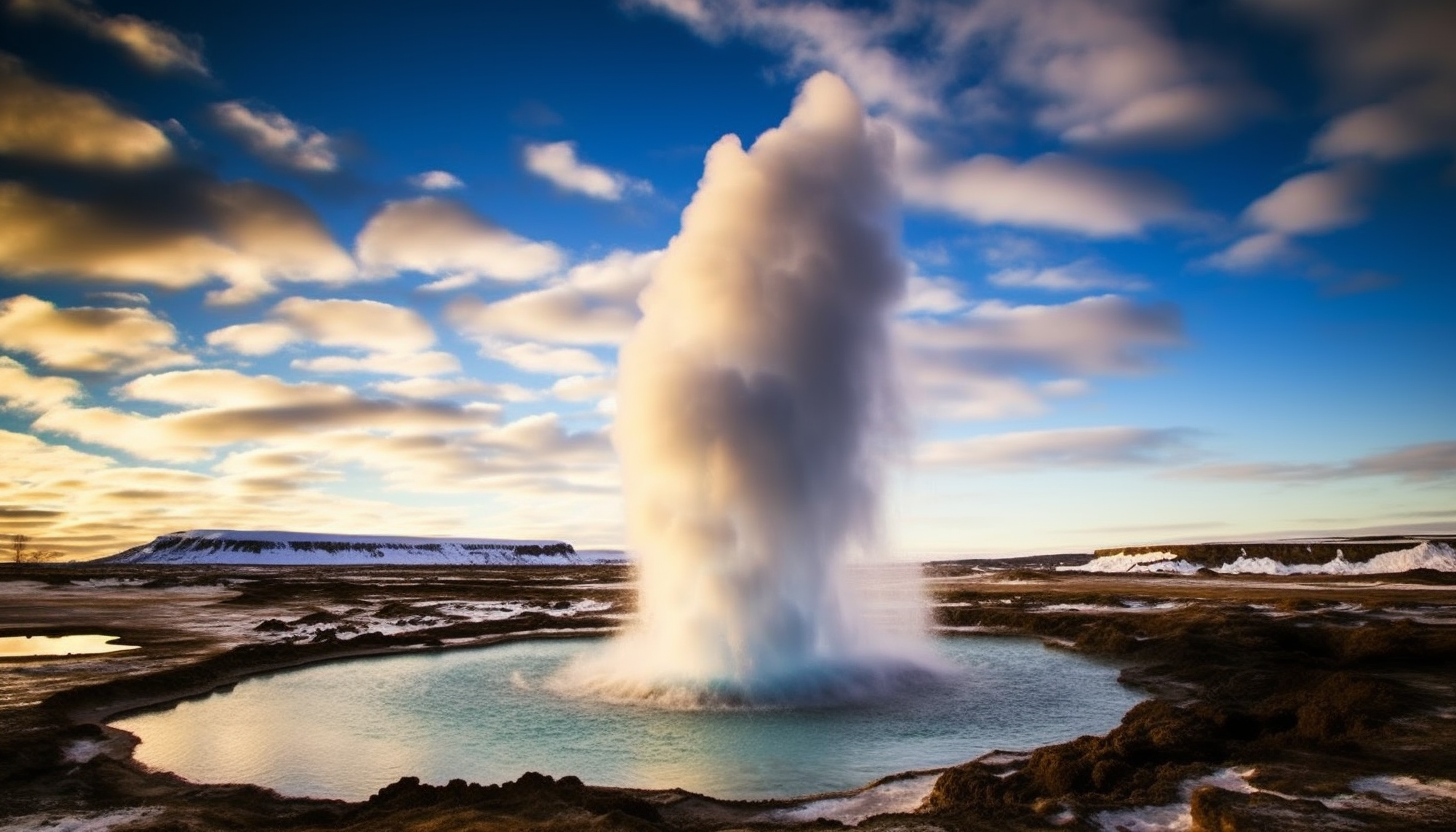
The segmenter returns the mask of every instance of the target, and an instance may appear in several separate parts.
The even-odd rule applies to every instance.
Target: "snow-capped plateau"
[[[1215,565],[1203,565],[1187,560],[1174,551],[1145,551],[1100,555],[1084,565],[1057,567],[1058,571],[1072,571],[1114,573],[1153,573],[1192,574],[1204,569],[1220,574],[1300,575],[1367,575],[1397,573],[1419,569],[1456,573],[1456,550],[1447,542],[1426,540],[1410,547],[1379,553],[1362,560],[1348,560],[1343,551],[1337,551],[1332,559],[1321,563],[1289,563],[1277,558],[1260,556],[1243,549],[1238,557],[1229,562]]]
[[[207,564],[287,566],[291,565],[390,566],[429,565],[574,565],[625,562],[622,552],[603,550],[578,551],[569,543],[557,540],[519,540],[476,538],[448,538],[323,534],[277,531],[228,530],[191,530],[162,535],[147,543],[95,562],[117,564]]]

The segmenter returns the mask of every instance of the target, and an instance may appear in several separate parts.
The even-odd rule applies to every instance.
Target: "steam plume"
[[[820,73],[806,82],[786,119],[744,151],[737,136],[727,135],[708,152],[702,181],[641,300],[643,318],[621,352],[615,442],[622,458],[630,543],[639,560],[639,624],[593,663],[576,668],[577,681],[610,696],[664,700],[670,704],[747,703],[853,698],[874,693],[902,678],[909,667],[870,632],[843,567],[857,552],[875,552],[881,471],[886,450],[898,435],[898,404],[889,348],[889,317],[904,291],[890,134],[868,123],[854,93],[835,75]]]

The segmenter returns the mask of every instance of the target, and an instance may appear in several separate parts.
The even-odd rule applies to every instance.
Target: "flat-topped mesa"
[[[572,565],[621,561],[625,558],[618,552],[579,552],[568,542],[557,540],[522,540],[479,538],[447,538],[328,534],[251,530],[189,530],[162,535],[149,542],[95,562],[119,564],[205,564],[286,566],[291,565]]]

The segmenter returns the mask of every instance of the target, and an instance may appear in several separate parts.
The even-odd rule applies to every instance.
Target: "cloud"
[[[1149,288],[1149,284],[1142,279],[1111,273],[1089,258],[1084,258],[1065,265],[1053,267],[1004,269],[989,276],[988,281],[993,285],[1005,288],[1028,288],[1062,292],[1082,292],[1096,290],[1137,291]]]
[[[464,183],[455,175],[443,170],[431,170],[409,177],[408,182],[413,186],[422,190],[438,191],[458,189],[464,187]]]
[[[308,174],[326,174],[338,171],[339,163],[337,141],[315,128],[295,122],[277,111],[263,107],[252,107],[240,101],[230,101],[212,105],[210,112],[218,127],[260,159],[296,172]]]
[[[905,357],[907,379],[919,415],[945,419],[989,419],[1030,416],[1046,411],[1045,399],[1086,393],[1085,375],[1131,375],[1149,371],[1154,366],[1147,353],[1183,344],[1182,325],[1177,309],[1168,304],[1139,305],[1117,295],[1084,298],[1068,304],[1012,306],[1000,301],[984,301],[951,318],[902,318],[897,327]]]
[[[497,537],[513,533],[506,515],[492,516],[490,527],[479,525],[471,512],[435,504],[425,507],[325,492],[313,487],[340,478],[325,456],[305,450],[265,448],[234,452],[207,473],[125,464],[107,456],[82,452],[29,435],[0,430],[0,457],[5,460],[6,479],[0,485],[0,510],[8,527],[22,527],[38,544],[62,550],[72,557],[96,557],[143,543],[158,535],[186,528],[249,528],[262,516],[288,516],[294,528],[346,532],[372,531],[399,534],[439,534],[442,529]],[[16,506],[26,507],[23,518],[6,509]]]
[[[907,268],[908,272],[906,296],[898,311],[903,315],[930,314],[948,314],[961,311],[969,306],[970,302],[963,294],[964,287],[960,282],[951,278],[919,275],[912,263]]]
[[[175,289],[193,287],[218,277],[228,285],[208,296],[215,303],[241,303],[273,291],[276,281],[344,283],[358,276],[352,260],[338,247],[313,211],[291,194],[252,182],[221,183],[204,175],[177,170],[160,177],[139,179],[85,201],[49,195],[17,182],[0,182],[0,226],[8,231],[0,237],[0,268],[14,277],[53,276],[85,281],[152,285]]]
[[[1156,429],[1116,426],[1009,433],[927,443],[917,452],[916,461],[926,466],[994,470],[1089,469],[1165,465],[1182,461],[1195,451],[1190,444],[1191,431],[1178,428]]]
[[[527,169],[564,190],[583,194],[592,198],[607,201],[619,201],[630,191],[651,192],[650,184],[601,167],[583,162],[577,158],[575,144],[569,140],[551,143],[529,144],[524,148],[524,158]]]
[[[485,220],[462,203],[437,197],[421,197],[415,199],[389,202],[369,220],[356,239],[356,250],[361,263],[373,274],[388,275],[404,271],[416,271],[436,276],[486,278],[506,281],[529,280],[557,271],[565,257],[555,245],[523,239]]]
[[[561,279],[542,289],[525,292],[488,304],[474,297],[462,297],[447,308],[446,319],[461,333],[476,339],[513,339],[577,345],[608,345],[621,343],[640,317],[635,300],[662,256],[660,251],[638,253],[615,251],[601,259],[576,266]]]
[[[1175,306],[1167,304],[1139,305],[1118,295],[1088,297],[1063,305],[1010,305],[1000,301],[982,301],[962,316],[948,320],[919,319],[901,322],[900,331],[907,345],[924,356],[940,356],[965,365],[1001,372],[1031,370],[1061,373],[1132,374],[1148,371],[1152,365],[1146,353],[1150,349],[1178,346],[1183,343],[1181,318]]]
[[[992,85],[1030,95],[1036,103],[1035,124],[1069,143],[1128,146],[1191,144],[1225,135],[1243,122],[1270,109],[1268,95],[1244,79],[1232,63],[1179,41],[1168,24],[1150,13],[1156,5],[1100,0],[1067,3],[1057,0],[986,0],[973,6],[948,4],[938,9],[938,30],[944,38],[944,47],[958,53],[993,54],[999,65],[992,71]]]
[[[95,291],[86,293],[86,299],[110,303],[119,306],[149,306],[151,301],[145,294],[138,292],[114,291]]]
[[[1232,62],[1180,42],[1168,24],[1151,13],[1154,5],[1110,0],[983,0],[977,3],[897,3],[878,10],[840,8],[820,2],[763,2],[759,0],[644,0],[639,3],[680,20],[706,39],[718,41],[735,34],[783,52],[791,68],[805,74],[827,68],[844,78],[871,108],[906,121],[983,121],[1004,116],[1003,101],[1025,102],[1034,108],[1034,124],[1067,143],[1128,146],[1187,144],[1219,137],[1272,107],[1268,95],[1245,79]]]
[[[323,374],[367,373],[413,377],[441,375],[457,372],[461,369],[460,361],[453,354],[437,351],[428,351],[408,354],[386,353],[376,353],[364,356],[327,356],[305,359],[295,359],[290,366],[304,371]]]
[[[1311,32],[1324,70],[1343,109],[1312,139],[1312,156],[1327,160],[1365,158],[1386,162],[1413,157],[1427,152],[1456,150],[1456,55],[1451,48],[1449,32],[1456,30],[1456,7],[1439,0],[1346,0],[1318,3],[1283,0],[1245,0],[1246,4]]]
[[[614,394],[616,387],[616,379],[609,376],[594,376],[575,375],[557,380],[549,390],[554,398],[566,401],[594,401],[603,399]]]
[[[1295,483],[1383,476],[1394,477],[1414,482],[1424,482],[1456,477],[1456,441],[1436,441],[1402,447],[1337,463],[1239,463],[1203,466],[1175,471],[1170,475],[1182,478],[1215,480],[1281,482]]]
[[[1292,260],[1299,251],[1286,235],[1276,232],[1264,232],[1249,236],[1235,242],[1225,249],[1201,260],[1199,264],[1230,271],[1251,271],[1276,263]]]
[[[386,394],[413,399],[449,399],[466,397],[511,402],[529,402],[538,400],[540,396],[536,392],[514,384],[498,384],[472,379],[410,378],[402,380],[376,383],[374,388]]]
[[[264,442],[317,441],[319,436],[337,431],[362,430],[384,435],[428,435],[481,429],[496,420],[494,408],[431,402],[404,402],[365,398],[345,388],[332,385],[287,383],[271,376],[249,376],[229,370],[206,369],[143,376],[117,391],[123,398],[191,407],[155,417],[108,408],[53,408],[33,423],[35,429],[69,436],[95,445],[116,448],[143,459],[176,462],[203,461],[229,445]]]
[[[129,14],[107,15],[88,0],[10,0],[8,10],[17,17],[48,18],[72,27],[94,38],[109,42],[126,52],[133,60],[153,71],[182,71],[207,76],[209,72],[202,55],[200,38],[180,34],[165,25]]]
[[[1224,250],[1204,259],[1202,264],[1233,271],[1250,271],[1294,258],[1298,251],[1291,239],[1295,236],[1321,234],[1358,224],[1368,213],[1359,200],[1370,186],[1370,177],[1362,170],[1352,167],[1339,167],[1304,173],[1286,180],[1273,191],[1250,204],[1241,217],[1244,223],[1259,228],[1260,232],[1237,241]]]
[[[43,82],[29,74],[20,60],[0,51],[0,155],[53,164],[115,170],[132,170],[158,166],[173,160],[173,147],[160,129],[144,121],[125,114],[96,94]]]
[[[1357,224],[1366,217],[1366,209],[1357,201],[1369,182],[1366,177],[1354,168],[1338,168],[1305,173],[1287,180],[1273,191],[1252,203],[1246,210],[1244,216],[1247,221],[1264,229],[1289,235],[1302,234],[1319,234]]]
[[[57,307],[51,303],[26,294],[0,302],[0,348],[31,354],[45,367],[70,371],[132,373],[164,367],[197,363],[195,357],[172,349],[178,338],[175,327],[143,308]]]
[[[606,365],[592,353],[582,349],[572,348],[560,348],[532,342],[510,342],[487,338],[482,340],[481,355],[510,365],[525,372],[549,375],[567,376],[575,374],[595,375],[607,371]]]
[[[295,343],[365,351],[365,356],[327,356],[293,360],[292,367],[310,372],[327,373],[365,372],[398,375],[436,375],[459,371],[459,361],[451,354],[428,350],[436,341],[434,330],[417,311],[372,300],[318,299],[291,297],[272,307],[265,321],[230,326],[208,333],[207,343],[247,355],[267,355]]]
[[[261,325],[271,329],[258,329],[259,325],[241,325],[218,330],[208,335],[208,343],[233,348],[247,355],[269,354],[289,342],[305,341],[329,347],[345,347],[385,353],[408,353],[428,348],[435,343],[435,334],[428,322],[415,310],[370,300],[314,299],[291,297],[280,302],[269,311],[269,321]],[[286,334],[288,340],[278,340]]]
[[[905,200],[916,207],[944,211],[978,223],[1053,229],[1101,238],[1138,235],[1150,226],[1187,220],[1188,212],[1181,196],[1171,186],[1150,177],[1123,173],[1058,154],[1044,154],[1021,163],[989,152],[959,161],[943,162],[927,145],[904,126],[897,126],[896,155]]]
[[[44,412],[54,407],[66,404],[82,397],[84,393],[82,386],[74,379],[56,376],[34,376],[20,363],[6,356],[0,356],[0,401],[4,407],[35,412]]]

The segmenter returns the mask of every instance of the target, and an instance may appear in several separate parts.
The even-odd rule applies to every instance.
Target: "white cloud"
[[[1357,200],[1367,186],[1367,178],[1354,168],[1336,168],[1302,174],[1285,181],[1273,191],[1252,203],[1243,214],[1246,220],[1264,229],[1289,235],[1302,234],[1319,234],[1357,224],[1366,216],[1366,210]]]
[[[1037,104],[1034,120],[1038,126],[1072,144],[1161,145],[1190,143],[1218,137],[1270,107],[1267,95],[1243,79],[1233,64],[1180,42],[1167,24],[1152,13],[1157,6],[1111,0],[1083,0],[1071,3],[1054,0],[985,0],[973,6],[946,5],[937,12],[947,46],[959,53],[994,54],[999,65],[992,75],[994,85],[1029,93]]]
[[[219,128],[246,147],[253,154],[266,161],[294,171],[311,174],[332,173],[339,169],[337,141],[315,128],[295,122],[277,111],[262,107],[252,107],[240,101],[230,101],[212,105],[211,112]]]
[[[291,384],[270,376],[251,376],[227,370],[209,369],[171,372],[139,378],[117,391],[121,397],[180,406],[188,409],[152,416],[106,408],[52,408],[32,424],[36,430],[66,435],[93,444],[120,449],[142,459],[187,463],[210,458],[224,447],[246,443],[319,443],[323,437],[340,432],[363,431],[381,437],[443,437],[455,432],[477,431],[495,422],[496,409],[431,401],[407,402],[365,398],[344,387],[311,383]]]
[[[578,345],[617,344],[625,338],[638,319],[636,299],[661,256],[661,252],[636,253],[617,251],[602,259],[576,266],[560,280],[545,288],[521,293],[489,304],[469,297],[459,299],[447,309],[446,318],[462,333],[475,338],[502,338]]]
[[[462,368],[459,361],[453,354],[437,351],[401,354],[395,353],[376,353],[364,356],[327,356],[305,359],[296,359],[290,363],[293,368],[315,373],[328,374],[367,373],[413,377],[442,375],[457,372]]]
[[[1250,271],[1293,259],[1297,253],[1296,247],[1286,235],[1276,232],[1264,232],[1249,236],[1235,242],[1225,249],[1202,260],[1201,264],[1235,272]]]
[[[1244,0],[1249,5],[1312,31],[1325,73],[1334,88],[1333,98],[1349,109],[1336,115],[1312,140],[1312,156],[1327,160],[1360,158],[1392,162],[1432,151],[1456,151],[1456,51],[1452,51],[1449,32],[1456,30],[1456,5],[1438,0],[1346,0],[1342,2],[1292,2],[1288,0]]]
[[[951,278],[919,275],[912,266],[908,277],[906,297],[899,310],[900,314],[906,315],[925,314],[948,314],[961,311],[969,306],[970,302],[964,295],[964,287],[960,282]]]
[[[515,384],[497,384],[471,379],[410,378],[397,381],[381,382],[373,385],[375,389],[387,394],[414,399],[449,399],[467,397],[518,403],[535,401],[540,398],[539,394]]]
[[[577,158],[575,144],[569,140],[551,143],[529,144],[524,148],[524,158],[527,169],[564,190],[583,194],[593,198],[608,201],[620,201],[628,191],[651,192],[651,186],[647,183],[601,167],[583,162]]]
[[[22,295],[0,302],[0,347],[33,355],[43,366],[68,371],[132,373],[163,367],[197,363],[195,357],[172,349],[177,340],[177,329],[145,308],[58,307],[51,303],[28,295]]]
[[[431,170],[410,177],[408,181],[413,186],[422,190],[438,191],[458,189],[464,187],[463,181],[453,174],[442,170]]]
[[[917,462],[925,465],[990,470],[1014,470],[1121,467],[1171,464],[1185,460],[1193,454],[1189,431],[1182,429],[1153,429],[1116,426],[1009,433],[926,443],[916,455]]]
[[[1184,144],[1218,137],[1270,108],[1269,96],[1243,78],[1233,62],[1181,43],[1153,5],[1112,0],[983,0],[977,3],[898,3],[879,8],[841,8],[818,2],[764,2],[760,0],[652,0],[642,3],[677,18],[711,41],[737,34],[783,52],[792,68],[805,74],[824,68],[843,76],[870,107],[906,120],[983,121],[1004,116],[1003,100],[1029,100],[1037,127],[1072,144]],[[966,77],[975,78],[975,87],[960,86]]]
[[[551,395],[555,398],[565,401],[597,401],[611,396],[616,390],[616,379],[610,376],[595,376],[573,375],[557,380],[550,389]]]
[[[423,316],[415,310],[371,300],[315,299],[292,297],[279,302],[269,313],[271,318],[290,327],[300,340],[306,340],[323,346],[354,348],[375,352],[401,354],[426,349],[435,343],[435,333]]]
[[[579,348],[559,348],[531,342],[514,343],[489,339],[485,339],[482,344],[480,355],[506,363],[523,371],[538,374],[565,376],[577,374],[592,375],[604,373],[607,369],[606,365],[592,353]]]
[[[1352,167],[1339,167],[1305,173],[1288,179],[1268,194],[1254,201],[1243,213],[1242,221],[1261,230],[1202,260],[1202,264],[1231,271],[1251,271],[1294,259],[1299,252],[1291,237],[1321,234],[1358,224],[1368,213],[1360,200],[1370,183],[1367,173]]]
[[[173,160],[173,147],[161,130],[146,122],[123,113],[95,94],[51,84],[33,77],[18,59],[0,52],[0,154],[54,163],[87,167],[132,170],[153,167]]]
[[[9,11],[18,16],[47,17],[73,27],[97,39],[108,41],[122,49],[137,62],[154,71],[177,70],[207,76],[208,69],[202,56],[199,38],[182,35],[162,24],[129,14],[107,15],[88,0],[10,0]]]
[[[207,343],[247,355],[267,355],[294,343],[358,350],[368,353],[364,356],[327,356],[295,359],[292,363],[293,368],[320,373],[366,372],[399,375],[437,375],[459,371],[459,360],[448,353],[426,350],[435,344],[435,333],[427,321],[415,310],[370,300],[314,299],[291,297],[274,306],[267,321],[229,326],[207,334]]]
[[[1146,354],[1150,349],[1178,346],[1183,343],[1181,321],[1176,308],[1166,304],[1140,305],[1113,294],[1082,299],[1062,305],[1011,305],[998,301],[984,301],[962,316],[948,320],[917,319],[900,323],[901,334],[909,348],[929,354],[942,354],[979,369],[1002,371],[1036,370],[1067,373],[1131,374],[1147,371],[1152,365]]]
[[[359,276],[351,259],[335,243],[316,215],[295,196],[251,182],[223,183],[194,179],[172,190],[149,182],[107,204],[94,204],[41,194],[17,182],[0,182],[0,226],[8,230],[0,239],[0,267],[13,277],[63,276],[92,282],[146,284],[180,290],[220,277],[228,286],[209,295],[210,303],[247,303],[273,290],[277,281],[345,283]],[[128,199],[166,204],[170,210],[159,218],[155,211],[141,217],[128,209]]]
[[[0,402],[5,407],[36,412],[42,412],[78,399],[85,393],[79,382],[67,377],[31,375],[22,364],[6,356],[0,356]]]
[[[1395,477],[1415,482],[1425,482],[1456,477],[1456,441],[1447,440],[1409,445],[1340,462],[1302,463],[1275,462],[1222,464],[1202,466],[1176,471],[1171,475],[1183,478],[1240,481],[1302,482],[1382,476]]]
[[[371,273],[383,275],[411,270],[442,277],[485,277],[506,281],[525,281],[559,270],[565,257],[555,245],[525,240],[487,221],[461,203],[436,197],[422,197],[388,203],[370,219],[359,235],[356,244],[359,260]]]
[[[893,125],[896,130],[896,158],[906,202],[918,207],[945,211],[978,223],[1054,229],[1098,237],[1137,236],[1150,226],[1185,220],[1188,213],[1181,196],[1171,186],[1146,176],[1122,173],[1058,154],[1045,154],[1020,163],[995,154],[981,154],[965,160],[944,162],[904,125]]]
[[[991,284],[1005,288],[1028,288],[1062,292],[1082,292],[1096,290],[1136,291],[1147,289],[1150,285],[1142,279],[1109,272],[1092,259],[1085,258],[1065,265],[1052,267],[1003,269],[989,276],[988,280]]]
[[[902,318],[897,329],[906,354],[907,380],[919,414],[938,419],[990,419],[1038,415],[1047,409],[1046,399],[1085,394],[1089,386],[1083,377],[1091,375],[1126,375],[1146,372],[1153,367],[1149,352],[1182,344],[1182,326],[1176,309],[1167,305],[1139,305],[1118,296],[1086,297],[1068,304],[1011,306],[999,301],[985,301],[952,318]],[[1038,376],[1055,375],[1052,379],[1034,381]]]

